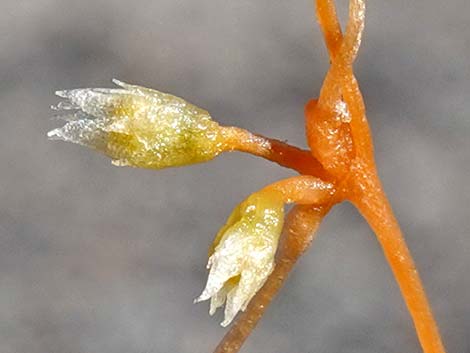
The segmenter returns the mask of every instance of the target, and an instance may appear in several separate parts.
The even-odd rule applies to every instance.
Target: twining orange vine
[[[292,210],[285,225],[283,244],[278,251],[276,268],[265,284],[216,349],[215,353],[228,353],[237,352],[257,322],[298,258],[310,244],[320,221],[333,204],[346,200],[351,201],[366,219],[376,234],[401,290],[404,299],[412,316],[420,342],[425,353],[441,353],[445,352],[434,318],[414,263],[381,185],[377,173],[373,156],[373,146],[362,97],[354,75],[352,65],[360,45],[362,31],[364,26],[365,4],[363,0],[350,0],[349,20],[345,35],[342,35],[333,0],[317,0],[317,15],[330,56],[331,66],[321,90],[319,99],[310,101],[306,107],[306,124],[308,140],[312,153],[329,174],[328,180],[333,182],[337,191],[326,204],[314,207],[298,206]],[[339,102],[344,102],[349,111],[346,119],[338,118],[337,107]],[[305,168],[302,163],[291,166],[301,172],[300,168]]]
[[[414,263],[380,182],[376,169],[371,135],[365,113],[365,106],[353,70],[353,64],[360,46],[365,16],[365,0],[349,0],[349,20],[343,35],[337,16],[333,0],[316,0],[317,15],[330,57],[330,66],[318,98],[308,102],[305,108],[305,124],[309,150],[303,150],[280,141],[257,135],[237,127],[221,126],[212,120],[208,112],[172,95],[115,80],[120,89],[80,89],[56,92],[67,100],[59,103],[56,109],[67,112],[64,117],[68,122],[62,127],[49,132],[49,137],[86,145],[111,157],[115,165],[158,169],[207,161],[224,152],[239,151],[256,155],[297,171],[301,175],[276,182],[252,194],[236,207],[218,234],[210,249],[208,265],[210,271],[206,287],[196,301],[211,300],[210,314],[225,303],[225,319],[222,325],[227,326],[241,310],[238,318],[216,349],[214,353],[234,353],[238,351],[259,320],[300,256],[307,250],[322,219],[336,203],[348,201],[355,205],[374,231],[397,281],[412,318],[424,353],[445,353],[434,318]],[[284,221],[284,204],[296,204]]]

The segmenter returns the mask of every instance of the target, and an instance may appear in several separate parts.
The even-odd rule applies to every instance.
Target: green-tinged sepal
[[[115,80],[113,81],[122,88],[112,89],[90,88],[55,92],[65,100],[53,108],[62,111],[62,116],[67,122],[63,127],[52,130],[48,134],[49,138],[67,141],[87,146],[102,152],[110,157],[115,165],[159,169],[208,161],[223,151],[223,138],[219,125],[212,120],[208,112],[178,97],[147,88],[128,84]]]
[[[244,311],[252,298],[263,285],[274,267],[274,258],[282,228],[284,220],[284,204],[278,194],[269,194],[264,191],[253,194],[235,208],[225,224],[217,235],[212,248],[207,266],[210,270],[206,286],[201,295],[196,300],[197,302],[211,299],[210,308],[211,315],[226,302],[225,307],[225,316],[222,326],[227,326],[240,310]]]

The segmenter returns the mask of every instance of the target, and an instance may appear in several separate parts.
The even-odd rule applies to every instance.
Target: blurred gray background
[[[239,153],[224,155],[207,164],[157,171],[113,167],[107,158],[75,145],[47,141],[45,133],[60,123],[50,119],[55,90],[82,87],[111,87],[111,77],[177,94],[209,110],[220,123],[239,126],[304,147],[303,104],[318,93],[329,62],[314,16],[313,1],[211,1],[153,0],[115,1],[1,0],[0,11],[0,353],[96,353],[211,352],[226,330],[220,327],[221,314],[209,318],[207,304],[191,304],[206,282],[206,249],[236,203],[268,183],[293,174],[267,162]],[[470,21],[469,0],[397,1],[369,1],[365,36],[355,69],[368,107],[368,115],[375,139],[377,161],[381,176],[420,271],[449,353],[470,353],[470,184]],[[271,353],[420,353],[412,323],[379,247],[366,223],[349,204],[337,206],[326,219],[310,252],[302,259],[242,352]],[[343,19],[347,1],[340,2]]]

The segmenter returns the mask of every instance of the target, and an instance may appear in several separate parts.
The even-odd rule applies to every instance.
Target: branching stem
[[[317,0],[317,13],[321,27],[323,31],[332,62],[332,66],[328,74],[333,81],[339,81],[340,91],[349,108],[352,117],[351,122],[351,132],[355,146],[356,159],[352,164],[345,193],[366,219],[374,231],[397,281],[414,323],[424,353],[446,353],[438,329],[418,273],[397,221],[379,180],[373,157],[372,141],[365,113],[364,102],[352,70],[352,61],[357,53],[364,20],[364,0],[350,0],[350,18],[346,31],[346,36],[342,36],[333,0]],[[341,58],[347,51],[345,46],[350,45],[352,54]],[[348,37],[354,39],[348,43]],[[334,88],[330,82],[324,82]]]

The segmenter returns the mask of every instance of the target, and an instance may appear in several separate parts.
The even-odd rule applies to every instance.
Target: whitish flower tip
[[[61,135],[61,129],[59,128],[57,128],[55,129],[48,132],[47,131],[47,135],[48,139],[53,140],[61,140],[63,139]]]
[[[193,300],[193,303],[196,304],[209,299],[211,297],[207,295],[208,294],[204,292],[199,296]]]
[[[234,318],[235,318],[236,314],[235,312],[234,314],[227,316],[228,315],[224,314],[224,319],[220,324],[220,326],[224,327],[224,328],[230,325]]]
[[[57,95],[59,97],[64,98],[68,98],[70,93],[70,90],[57,90],[59,91],[55,91],[55,95]]]
[[[122,81],[115,78],[113,78],[112,81],[114,84],[120,87],[125,88],[132,86],[132,85],[126,83]]]

